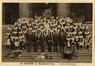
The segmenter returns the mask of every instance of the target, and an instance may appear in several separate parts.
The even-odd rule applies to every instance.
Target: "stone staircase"
[[[9,52],[3,52],[3,61],[7,62],[5,61],[9,62],[7,61],[12,62],[37,62],[38,61],[43,62],[41,61],[48,62],[63,62],[64,61],[65,62],[91,62],[92,58],[92,54],[91,50],[87,50],[83,49],[85,50],[79,50],[78,53],[78,57],[74,59],[72,59],[72,61],[71,60],[63,59],[61,57],[61,53],[57,52],[59,53],[55,52],[45,52],[43,53],[47,53],[49,55],[47,56],[52,56],[52,59],[48,60],[37,60],[33,59],[33,57],[39,55],[37,54],[42,54],[43,52],[30,52],[26,52],[26,50],[23,50],[22,53],[22,57],[17,58],[16,60],[11,60],[13,59],[8,60],[5,58],[5,54]]]

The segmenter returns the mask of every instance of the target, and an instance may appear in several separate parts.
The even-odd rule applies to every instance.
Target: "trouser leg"
[[[54,52],[58,52],[58,45],[56,44],[54,44]]]
[[[44,52],[45,48],[44,47],[44,43],[45,42],[41,41],[41,51]]]
[[[49,43],[48,46],[48,51],[51,52],[51,43]]]
[[[27,43],[27,51],[30,52],[31,51],[31,47],[30,43]]]

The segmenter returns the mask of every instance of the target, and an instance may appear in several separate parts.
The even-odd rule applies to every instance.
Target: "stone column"
[[[20,3],[19,6],[19,15],[20,19],[22,17],[29,17],[29,4],[25,3]]]
[[[57,4],[57,15],[60,16],[64,17],[68,16],[68,13],[70,13],[70,5],[67,3],[61,3]]]

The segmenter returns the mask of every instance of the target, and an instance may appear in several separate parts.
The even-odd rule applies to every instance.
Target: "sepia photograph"
[[[92,34],[93,16],[93,3],[11,3],[7,2],[9,3],[2,3],[2,62],[54,62],[71,63],[92,63]]]

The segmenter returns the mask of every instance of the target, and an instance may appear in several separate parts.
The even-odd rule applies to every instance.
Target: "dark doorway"
[[[30,5],[30,16],[34,16],[33,17],[36,15],[40,16],[39,15],[41,16],[43,13],[45,9],[47,9],[51,8],[52,10],[52,15],[55,16],[56,16],[57,12],[57,4],[55,3],[47,3],[49,4],[43,3],[32,3],[28,4]]]
[[[17,3],[3,3],[2,7],[3,6],[2,12],[3,12],[2,16],[3,14],[3,24],[14,24],[14,22],[18,19],[19,15],[19,4]]]
[[[70,5],[70,9],[71,13],[74,13],[75,15],[75,17],[85,16],[85,21],[92,21],[92,3],[71,3]],[[74,16],[73,15],[73,17],[74,17]]]

